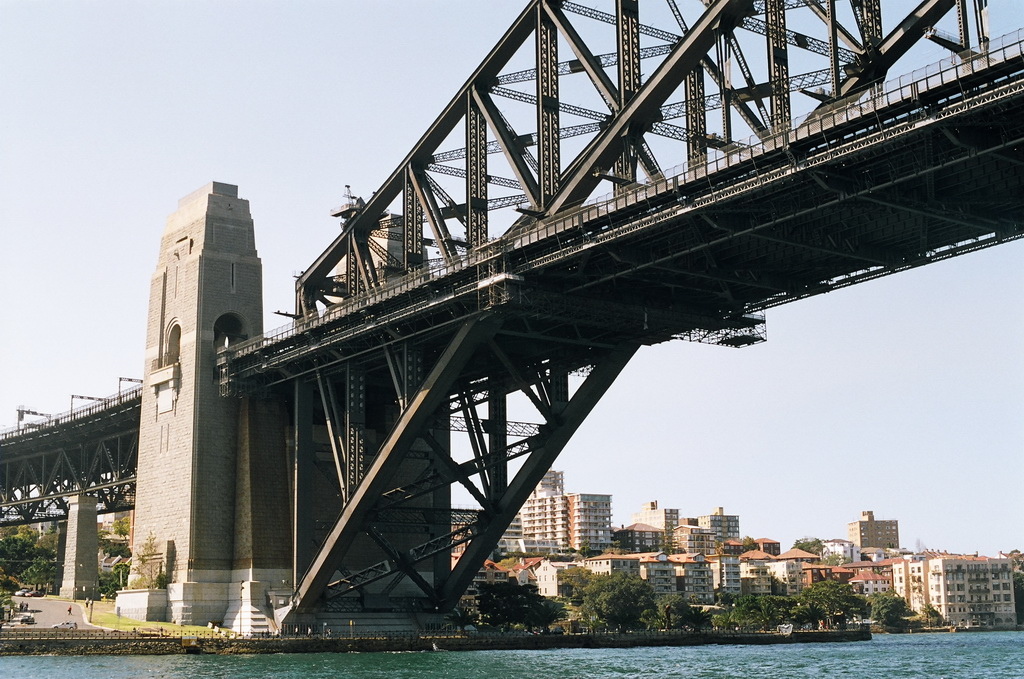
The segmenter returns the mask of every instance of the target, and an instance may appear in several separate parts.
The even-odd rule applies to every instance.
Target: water
[[[242,656],[188,656],[0,657],[0,676],[6,678],[73,677],[77,679],[239,679],[262,678],[287,679],[477,679],[543,679],[653,677],[776,679],[834,677],[864,677],[948,679],[973,678],[1024,679],[1024,632],[878,635],[871,642],[774,646],[720,646],[592,650],[512,651],[364,654],[289,654]]]

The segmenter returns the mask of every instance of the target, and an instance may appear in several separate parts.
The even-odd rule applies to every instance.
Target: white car
[[[22,588],[24,589],[20,589],[14,593],[14,596],[26,596],[30,590]]]
[[[52,625],[52,628],[57,629],[77,629],[78,627],[77,622],[71,621],[66,621],[58,624]]]

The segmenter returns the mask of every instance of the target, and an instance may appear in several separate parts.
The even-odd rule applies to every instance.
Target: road
[[[40,629],[46,629],[63,622],[72,621],[77,623],[79,629],[98,629],[86,623],[86,618],[84,602],[72,602],[46,598],[14,596],[13,600],[16,609],[21,603],[26,603],[28,607],[28,612],[33,614],[37,624],[25,627]],[[67,610],[71,608],[70,614]],[[19,614],[16,610],[15,615]]]

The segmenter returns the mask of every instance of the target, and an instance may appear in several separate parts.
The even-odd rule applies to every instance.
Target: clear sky
[[[363,3],[332,1],[0,0],[0,427],[14,426],[18,405],[49,413],[68,410],[71,394],[106,396],[118,390],[117,377],[142,377],[147,294],[164,222],[182,196],[212,180],[236,184],[253,209],[264,276],[268,328],[285,323],[271,311],[293,309],[293,275],[308,266],[335,236],[339,225],[328,214],[348,185],[368,197],[394,169],[520,11],[522,2],[466,0]],[[862,509],[899,520],[904,546],[987,553],[1024,547],[1024,350],[1024,313],[1018,300],[1024,284],[1024,244],[1018,242],[768,311],[768,343],[740,350],[675,342],[642,351],[559,459],[569,491],[613,494],[615,523],[624,523],[648,499],[696,517],[718,506],[741,516],[742,533],[789,543],[802,536],[840,537]],[[1024,26],[1024,7],[1014,0],[991,0],[994,35]],[[946,55],[934,44],[919,57],[924,64]]]

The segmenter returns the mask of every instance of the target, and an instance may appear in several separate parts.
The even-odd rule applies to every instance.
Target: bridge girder
[[[556,0],[533,0],[520,15],[390,177],[359,210],[345,216],[341,234],[297,280],[296,313],[311,319],[322,305],[386,285],[387,278],[416,271],[432,255],[422,245],[433,241],[442,260],[449,263],[458,256],[448,244],[460,239],[473,249],[538,218],[554,216],[592,197],[608,181],[617,192],[636,179],[639,168],[649,181],[662,173],[653,138],[662,135],[684,142],[673,158],[688,158],[691,165],[706,161],[709,144],[720,149],[740,142],[746,133],[763,136],[789,128],[794,109],[792,91],[803,91],[821,100],[817,116],[869,90],[951,9],[956,8],[961,26],[968,24],[967,5],[956,0],[923,0],[886,35],[882,35],[882,0],[855,0],[845,19],[833,0],[715,0],[707,3],[703,13],[688,23],[674,1],[668,3],[672,17],[652,14],[647,24],[638,2],[617,0],[611,13]],[[399,210],[392,223],[403,235],[404,253],[389,256],[366,245],[382,218]],[[572,159],[563,159],[563,140],[580,133],[591,137]],[[615,53],[599,53],[601,24],[613,24]],[[820,37],[788,28],[789,14],[818,29]],[[792,69],[824,60],[824,68],[812,68],[813,78],[789,75]],[[532,116],[520,108],[498,108],[496,94],[533,108]],[[758,49],[769,56],[761,73],[745,55]],[[503,74],[509,64],[532,58],[534,67]],[[494,173],[488,155],[500,154],[507,170]],[[709,129],[709,111],[721,108],[721,124]],[[501,217],[498,209],[519,206],[520,218]],[[581,125],[566,124],[565,118],[581,116],[598,122]],[[454,138],[466,142],[462,150],[442,151]],[[682,114],[687,120],[685,129],[664,122]],[[575,58],[559,62],[559,45],[567,47]],[[441,185],[445,177],[463,177],[462,185]],[[832,85],[829,92],[810,91],[811,83]],[[536,83],[533,93],[515,88],[516,84]],[[733,85],[733,68],[741,70],[742,84]],[[569,102],[598,101],[600,110]],[[643,77],[642,60],[656,61]],[[504,194],[489,196],[488,184]],[[718,94],[703,94],[710,85]],[[640,38],[656,43],[644,47]]]

